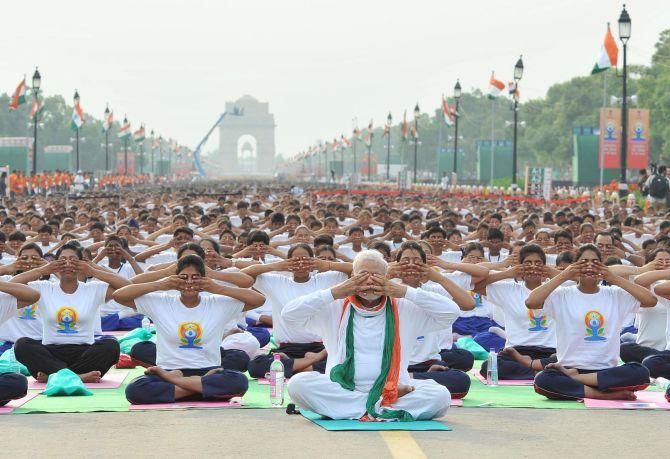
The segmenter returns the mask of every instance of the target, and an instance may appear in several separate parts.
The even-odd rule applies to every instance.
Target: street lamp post
[[[151,173],[153,174],[155,173],[154,164],[154,132],[152,128],[151,133],[151,143],[150,147],[151,151]]]
[[[80,170],[79,153],[79,128],[80,127],[75,124],[76,142],[76,170],[78,171]],[[75,108],[79,103],[80,101],[80,97],[77,90],[75,90],[74,99]]]
[[[33,154],[32,173],[34,176],[37,172],[37,130],[39,119],[40,110],[39,103],[39,92],[41,84],[41,76],[37,68],[36,69],[32,78],[32,88],[35,100],[35,110],[33,122],[34,131]]]
[[[518,116],[518,98],[516,95],[516,88],[523,75],[524,68],[521,55],[514,67],[515,94],[513,94],[514,102],[513,109],[514,121],[513,140],[513,161],[512,168],[513,166],[512,188],[516,190],[517,178],[517,138]]]
[[[619,190],[627,190],[626,174],[627,164],[626,166],[627,156],[628,124],[627,101],[627,44],[631,34],[631,19],[624,5],[618,21],[619,29],[619,36],[623,46],[623,69],[622,104],[621,123],[622,127],[621,138],[621,164],[620,183]]]
[[[387,117],[387,124],[388,128],[387,135],[387,156],[386,179],[390,181],[390,163],[391,133],[392,117],[392,113],[391,115],[390,111]]]
[[[109,161],[109,138],[108,140],[110,126],[109,125],[105,131],[105,155],[106,161],[105,166],[105,170],[108,171],[110,170]],[[107,105],[104,113],[105,119],[104,118],[104,123],[108,122],[110,111]]]
[[[414,109],[414,119],[415,123],[414,130],[414,162],[413,179],[413,183],[416,183],[417,179],[417,170],[418,148],[418,117],[420,113],[420,109],[417,102]]]
[[[130,136],[131,135],[126,135],[124,138],[124,175],[128,176],[128,140]],[[128,121],[126,116],[124,114],[123,126],[127,126],[128,125]]]
[[[461,87],[459,80],[458,79],[454,87],[454,98],[456,102],[455,108],[455,112],[454,116],[455,118],[454,123],[455,127],[454,138],[454,146],[453,169],[453,173],[455,177],[457,173],[457,165],[458,143],[458,126],[459,118],[458,114],[460,97],[462,92]]]
[[[367,167],[367,181],[370,182],[371,180],[371,153],[373,136],[373,132],[371,130],[369,133],[369,144],[367,147],[368,152],[367,153],[368,166]]]

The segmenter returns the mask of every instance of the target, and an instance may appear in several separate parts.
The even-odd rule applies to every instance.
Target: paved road
[[[332,457],[383,458],[427,457],[431,458],[464,457],[585,457],[590,459],[602,457],[668,457],[667,440],[670,435],[670,412],[553,410],[531,409],[498,409],[452,408],[446,419],[455,429],[451,432],[328,432],[299,416],[288,416],[277,410],[238,410],[113,413],[49,414],[12,415],[0,417],[0,425],[3,431],[1,457],[92,457],[178,457],[183,458],[216,456],[220,457],[289,458],[328,458]]]

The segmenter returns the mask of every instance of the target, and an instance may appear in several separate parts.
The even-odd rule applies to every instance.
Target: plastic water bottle
[[[269,377],[270,389],[270,402],[272,406],[282,406],[284,401],[284,367],[279,354],[274,354],[274,359],[270,367]]]
[[[144,316],[141,322],[141,324],[142,328],[148,332],[151,332],[151,323],[150,319],[146,316]]]
[[[488,356],[487,369],[487,385],[493,387],[498,386],[498,369],[497,354],[494,348],[491,348]]]
[[[666,390],[670,387],[670,380],[667,379],[662,377],[659,377],[655,379],[655,385],[660,388]]]

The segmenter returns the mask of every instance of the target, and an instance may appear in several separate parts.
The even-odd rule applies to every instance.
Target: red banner
[[[644,169],[648,167],[649,155],[649,109],[629,109],[628,124],[628,144],[627,167],[631,169]]]
[[[599,167],[616,169],[620,167],[621,127],[621,109],[617,108],[600,108],[600,125],[599,148]]]

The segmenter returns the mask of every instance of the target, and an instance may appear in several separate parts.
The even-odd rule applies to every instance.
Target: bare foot
[[[449,369],[447,366],[439,365],[431,365],[428,370],[428,372],[443,371],[445,371]]]
[[[505,355],[513,359],[517,362],[525,366],[530,367],[532,362],[531,356],[527,356],[520,353],[513,347],[507,347],[500,351],[500,355]]]
[[[578,370],[576,369],[571,368],[567,368],[562,365],[559,363],[550,363],[544,368],[550,369],[554,369],[559,371],[571,377],[579,374]]]
[[[36,381],[40,383],[46,383],[48,380],[48,375],[42,372],[38,372],[37,374]]]
[[[632,391],[623,390],[611,391],[600,391],[589,386],[585,386],[585,398],[608,400],[624,400],[633,401],[637,399],[636,394]]]
[[[398,390],[398,396],[399,398],[405,395],[414,391],[415,389],[413,386],[409,385],[402,384],[398,384],[397,388]]]
[[[99,383],[101,379],[101,373],[98,371],[92,371],[82,374],[78,375],[82,381],[82,382],[87,383]]]
[[[222,372],[223,370],[223,368],[213,368],[207,372],[202,376],[206,376]],[[183,373],[180,371],[172,371],[173,374],[178,372],[179,374],[179,376],[183,376]]]
[[[148,367],[145,371],[145,375],[154,375],[162,377],[166,375],[168,372],[164,369],[158,366],[151,366],[153,367]]]

